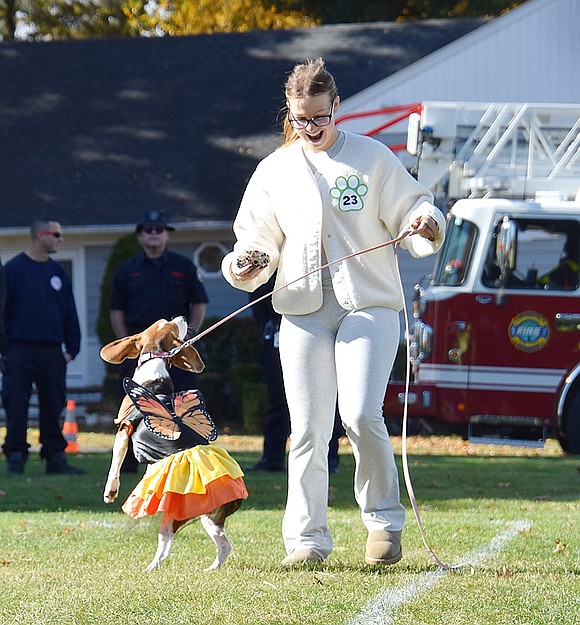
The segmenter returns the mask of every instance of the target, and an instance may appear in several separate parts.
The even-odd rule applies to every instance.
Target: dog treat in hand
[[[256,250],[246,250],[245,252],[239,255],[236,261],[237,267],[240,268],[250,265],[254,268],[264,269],[269,263],[270,259],[267,253]]]

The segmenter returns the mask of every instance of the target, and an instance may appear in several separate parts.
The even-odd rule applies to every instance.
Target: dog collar
[[[142,353],[139,357],[137,368],[141,367],[145,363],[153,359],[163,359],[168,367],[172,364],[168,352],[162,351],[152,352]]]

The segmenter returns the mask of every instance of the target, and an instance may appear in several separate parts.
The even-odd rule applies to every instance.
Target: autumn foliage
[[[42,40],[120,37],[139,37],[174,36],[222,32],[283,29],[315,26],[320,24],[389,21],[402,21],[433,18],[455,18],[498,15],[514,8],[526,0],[388,0],[210,0],[0,0],[0,40]]]

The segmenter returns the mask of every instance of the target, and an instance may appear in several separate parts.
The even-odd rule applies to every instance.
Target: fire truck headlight
[[[427,324],[421,321],[417,321],[414,326],[413,336],[411,338],[410,348],[411,354],[411,360],[414,365],[421,362],[430,356],[432,352],[433,340],[433,329]]]

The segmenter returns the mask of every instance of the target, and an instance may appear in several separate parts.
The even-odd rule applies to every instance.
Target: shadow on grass
[[[409,457],[409,468],[415,493],[420,503],[433,503],[440,507],[461,507],[461,500],[485,499],[496,500],[503,499],[565,501],[576,501],[580,496],[580,458],[498,457],[466,457],[435,455],[431,456],[417,455]],[[121,489],[119,499],[109,506],[102,501],[102,494],[110,460],[110,454],[85,454],[70,458],[70,463],[83,468],[87,473],[82,476],[50,476],[44,474],[44,467],[35,453],[30,458],[23,476],[5,477],[5,464],[0,462],[0,511],[39,511],[84,510],[107,513],[118,512],[122,503],[144,472],[145,467],[140,467],[137,474],[121,474]],[[283,510],[286,502],[286,473],[248,472],[244,478],[249,492],[244,508],[271,510]],[[336,509],[356,509],[353,493],[354,460],[351,454],[341,454],[339,472],[330,476],[329,506]],[[243,468],[253,464],[260,458],[258,453],[236,453],[234,456]],[[406,506],[408,501],[400,470],[402,499]]]

